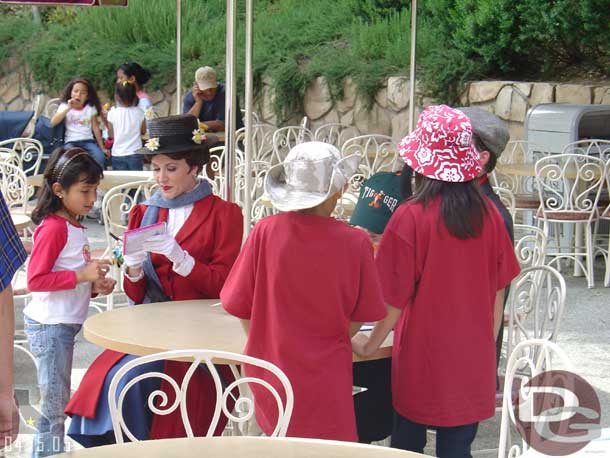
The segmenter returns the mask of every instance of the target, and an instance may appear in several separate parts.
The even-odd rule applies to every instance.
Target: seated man
[[[211,131],[220,132],[225,132],[225,85],[221,82],[217,81],[216,71],[208,66],[198,68],[195,74],[195,80],[190,91],[185,96],[183,102],[183,113],[192,114],[207,125]],[[238,100],[236,106],[236,130],[243,127],[243,123]]]

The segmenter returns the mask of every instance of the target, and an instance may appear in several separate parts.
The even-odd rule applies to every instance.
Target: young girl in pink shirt
[[[59,149],[54,152],[44,173],[44,183],[38,197],[38,203],[32,214],[33,221],[39,225],[34,234],[34,243],[27,274],[28,289],[32,292],[32,299],[24,310],[25,330],[30,348],[37,361],[39,387],[41,394],[41,416],[38,421],[33,448],[33,457],[39,457],[53,455],[64,451],[64,409],[69,399],[74,339],[86,317],[91,295],[97,293],[108,294],[113,290],[115,280],[105,278],[108,261],[91,260],[88,240],[80,219],[89,212],[96,199],[96,191],[102,175],[102,167],[82,148]]]

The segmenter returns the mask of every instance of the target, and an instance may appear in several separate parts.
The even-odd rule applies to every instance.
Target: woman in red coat
[[[169,301],[217,298],[228,274],[240,250],[243,227],[241,208],[214,196],[207,181],[198,179],[198,174],[209,158],[208,143],[199,131],[196,118],[189,115],[152,119],[148,125],[150,138],[140,153],[152,155],[151,160],[154,177],[160,188],[150,199],[134,207],[129,215],[129,229],[165,222],[168,228],[164,234],[151,237],[144,242],[143,251],[125,256],[125,274],[124,289],[130,300],[137,304]],[[68,435],[87,447],[115,442],[107,404],[107,393],[110,381],[116,371],[134,356],[107,350],[95,360],[65,411],[73,416]],[[163,416],[151,416],[145,406],[150,392],[159,387],[159,380],[148,379],[138,383],[138,388],[129,390],[124,412],[128,427],[138,439],[177,437],[186,435],[178,412]],[[187,401],[195,435],[206,433],[212,415],[215,400],[213,381],[204,371],[200,370],[199,377],[194,377],[189,386]],[[180,383],[188,367],[187,363],[168,362],[145,365],[140,373],[162,370]],[[225,366],[221,371],[228,380],[231,372]],[[218,434],[225,425],[221,423],[217,430]],[[161,389],[169,387],[162,381]],[[165,389],[170,397],[173,390]]]

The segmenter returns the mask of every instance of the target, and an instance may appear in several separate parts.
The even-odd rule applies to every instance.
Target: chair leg
[[[605,256],[605,270],[604,287],[610,287],[610,235],[609,233],[607,249]]]
[[[585,235],[586,245],[585,249],[586,269],[585,275],[587,279],[589,288],[594,288],[594,258],[591,225],[589,221],[583,225],[585,225]]]

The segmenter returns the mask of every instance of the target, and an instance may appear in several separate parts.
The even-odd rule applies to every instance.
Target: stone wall
[[[524,135],[524,123],[526,114],[529,108],[541,103],[599,104],[610,104],[610,81],[597,85],[589,85],[554,83],[534,83],[507,81],[482,81],[469,83],[462,95],[461,100],[462,105],[476,106],[494,113],[508,123],[511,134],[511,139],[522,139]]]
[[[304,110],[312,130],[326,123],[340,123],[357,127],[361,133],[373,133],[391,136],[396,142],[408,132],[408,118],[410,83],[407,77],[389,77],[385,84],[377,94],[371,108],[367,99],[358,94],[356,85],[348,78],[344,83],[344,96],[342,100],[333,101],[328,84],[324,78],[320,77],[311,82],[304,99]],[[493,112],[508,122],[512,139],[523,139],[523,124],[528,109],[536,104],[545,103],[610,104],[610,82],[597,85],[586,85],[555,83],[538,83],[503,81],[481,81],[469,83],[461,96],[462,105],[477,106]],[[26,70],[18,66],[14,59],[9,59],[5,66],[9,71],[0,78],[0,111],[20,111],[33,109],[33,102],[40,89],[40,85],[29,80]],[[276,124],[277,119],[273,110],[273,84],[269,79],[263,79],[262,91],[256,95],[255,110],[263,122]],[[175,113],[176,105],[175,97],[176,87],[173,82],[161,90],[149,92],[158,117]],[[426,106],[434,102],[430,99],[416,97],[420,105]],[[102,103],[112,100],[107,93],[99,92]],[[48,99],[59,94],[45,94],[42,98],[42,109]],[[299,124],[300,118],[288,120],[288,124]],[[417,106],[415,116],[421,112],[421,106]]]

